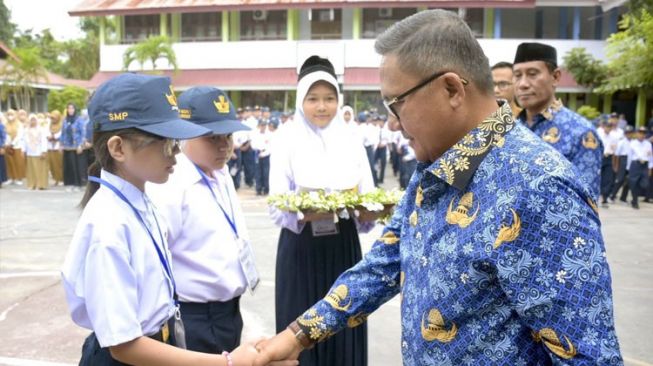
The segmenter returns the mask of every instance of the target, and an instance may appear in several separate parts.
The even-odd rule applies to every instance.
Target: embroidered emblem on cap
[[[109,113],[109,120],[112,121],[124,121],[128,116],[128,112],[120,112],[118,113]]]
[[[174,110],[179,110],[177,105],[177,101],[175,93],[171,85],[169,87],[171,93],[170,95],[166,94],[165,95],[168,102],[171,106],[173,111]]]
[[[225,96],[221,95],[218,97],[219,101],[215,101],[213,102],[215,106],[219,113],[223,113],[225,114],[229,113],[230,108],[228,100],[227,102],[224,97]]]
[[[192,117],[192,113],[190,109],[179,109],[180,117],[184,119],[189,119]]]

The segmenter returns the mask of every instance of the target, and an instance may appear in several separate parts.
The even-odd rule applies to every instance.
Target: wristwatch
[[[303,330],[299,325],[296,320],[288,325],[287,329],[291,330],[294,335],[296,339],[303,349],[310,349],[314,347],[316,341],[310,339],[310,338]]]

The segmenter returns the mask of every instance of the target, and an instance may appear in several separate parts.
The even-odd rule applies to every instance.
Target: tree
[[[17,48],[13,50],[18,59],[8,58],[5,65],[0,69],[0,79],[4,79],[0,91],[0,98],[5,99],[11,95],[13,98],[16,106],[26,110],[30,110],[31,98],[34,93],[32,86],[40,81],[48,80],[47,72],[46,70],[38,48]]]
[[[607,67],[599,60],[594,59],[592,55],[586,52],[585,48],[572,48],[564,57],[564,66],[573,76],[576,82],[581,85],[592,89],[601,85],[605,80],[607,76]]]
[[[608,66],[609,74],[605,83],[598,90],[608,92],[622,89],[645,88],[653,87],[653,39],[653,13],[643,9],[637,13],[625,14],[619,24],[620,31],[611,35],[607,41],[606,51],[609,61]]]
[[[9,45],[11,40],[12,40],[16,29],[16,25],[10,21],[11,18],[9,9],[5,5],[3,0],[0,0],[0,42],[4,42],[4,43]]]
[[[123,55],[123,66],[124,70],[128,70],[131,64],[136,60],[140,65],[142,71],[144,67],[144,64],[148,61],[150,61],[152,65],[152,70],[157,70],[156,62],[161,59],[166,59],[176,72],[177,68],[176,56],[171,43],[167,36],[163,35],[151,37],[128,48]]]
[[[79,110],[85,108],[89,93],[86,89],[75,86],[67,86],[60,90],[53,90],[48,93],[48,107],[51,111],[54,110],[64,111],[68,103],[74,103]]]

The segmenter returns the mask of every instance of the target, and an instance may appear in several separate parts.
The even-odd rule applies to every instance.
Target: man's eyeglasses
[[[400,119],[398,113],[395,109],[397,104],[404,102],[405,98],[428,84],[438,78],[451,71],[439,71],[421,82],[419,84],[396,97],[388,101],[384,100],[383,99],[383,103],[389,113],[390,113],[399,120]],[[460,78],[461,82],[466,86],[469,82],[461,77]]]
[[[498,82],[494,82],[494,87],[498,88],[500,90],[504,90],[512,86],[513,84],[510,82],[505,81],[502,81]]]

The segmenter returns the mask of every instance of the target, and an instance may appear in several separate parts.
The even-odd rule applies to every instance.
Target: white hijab
[[[297,191],[321,189],[332,190],[345,190],[357,188],[364,193],[374,188],[371,173],[364,149],[352,131],[343,120],[341,113],[337,113],[326,127],[320,128],[312,124],[304,115],[303,102],[311,86],[319,81],[328,82],[337,91],[339,104],[343,103],[335,76],[323,71],[316,71],[305,76],[298,82],[296,102],[296,110],[294,118],[277,138],[272,152],[271,181],[271,193],[281,193],[285,191]],[[277,169],[282,169],[289,182],[285,188],[274,182],[281,172]]]

